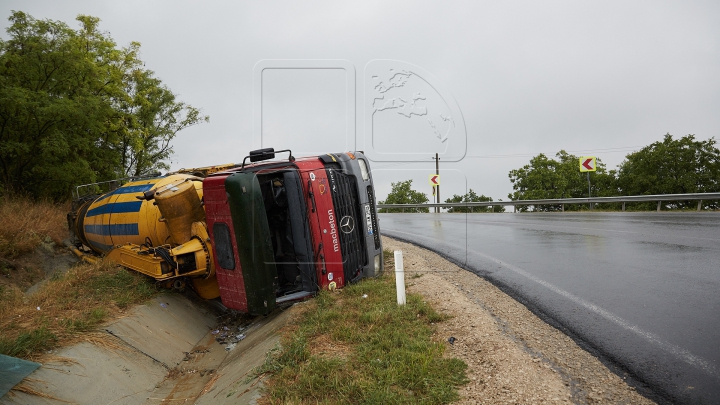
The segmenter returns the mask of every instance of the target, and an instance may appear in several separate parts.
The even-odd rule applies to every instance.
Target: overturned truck
[[[273,160],[276,153],[271,147],[250,152],[242,163],[183,170],[165,176],[131,180],[104,194],[82,192],[97,189],[98,184],[79,186],[68,218],[73,248],[76,253],[103,255],[121,265],[152,277],[162,286],[178,288],[192,287],[203,299],[220,299],[224,307],[251,314],[267,314],[279,304],[308,297],[323,289],[334,289],[382,272],[382,249],[378,226],[374,188],[368,162],[361,152],[330,154],[295,159],[289,150],[281,151],[289,154],[288,160]]]

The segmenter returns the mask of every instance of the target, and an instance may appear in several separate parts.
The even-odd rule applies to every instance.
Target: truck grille
[[[371,220],[373,229],[373,233],[375,249],[379,249],[381,245],[380,244],[380,236],[379,231],[376,214],[375,199],[374,193],[374,189],[372,185],[368,185],[367,188],[367,193],[369,201],[371,212]]]
[[[349,281],[355,281],[361,277],[363,268],[367,263],[367,257],[363,229],[364,217],[358,197],[357,182],[353,176],[347,175],[334,165],[328,165],[326,170],[330,184],[331,193],[338,226],[345,279]],[[342,226],[352,221],[352,229],[348,226]]]

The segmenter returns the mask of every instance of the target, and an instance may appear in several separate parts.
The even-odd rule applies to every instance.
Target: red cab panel
[[[238,253],[236,238],[224,183],[229,174],[211,176],[204,179],[203,184],[206,219],[211,241],[214,247],[213,252],[213,258],[216,265],[216,272],[222,303],[227,307],[242,312],[248,312],[248,305],[245,286]],[[225,257],[218,257],[225,253]],[[228,238],[227,243],[223,238]],[[224,265],[233,268],[225,268]]]
[[[339,238],[339,229],[330,191],[330,186],[324,164],[319,158],[309,158],[296,161],[295,165],[299,168],[306,194],[312,193],[314,200],[314,205],[311,199],[307,203],[311,234],[317,254],[316,263],[318,277],[321,289],[338,288],[345,286],[342,255]]]

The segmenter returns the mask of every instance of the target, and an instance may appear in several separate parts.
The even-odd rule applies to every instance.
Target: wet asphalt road
[[[720,213],[523,213],[519,214],[380,214],[381,233],[434,250],[493,282],[602,359],[642,393],[659,402],[720,404]]]

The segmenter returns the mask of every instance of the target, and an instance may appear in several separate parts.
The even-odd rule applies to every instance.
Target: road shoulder
[[[654,403],[642,396],[593,356],[578,346],[572,339],[535,316],[525,307],[482,278],[453,264],[434,253],[410,244],[383,237],[384,249],[403,251],[406,284],[409,291],[420,294],[440,312],[453,317],[437,325],[436,338],[446,342],[451,337],[455,338],[453,345],[449,343],[448,356],[460,358],[468,364],[468,376],[470,383],[461,389],[461,403],[616,403],[649,404]]]

